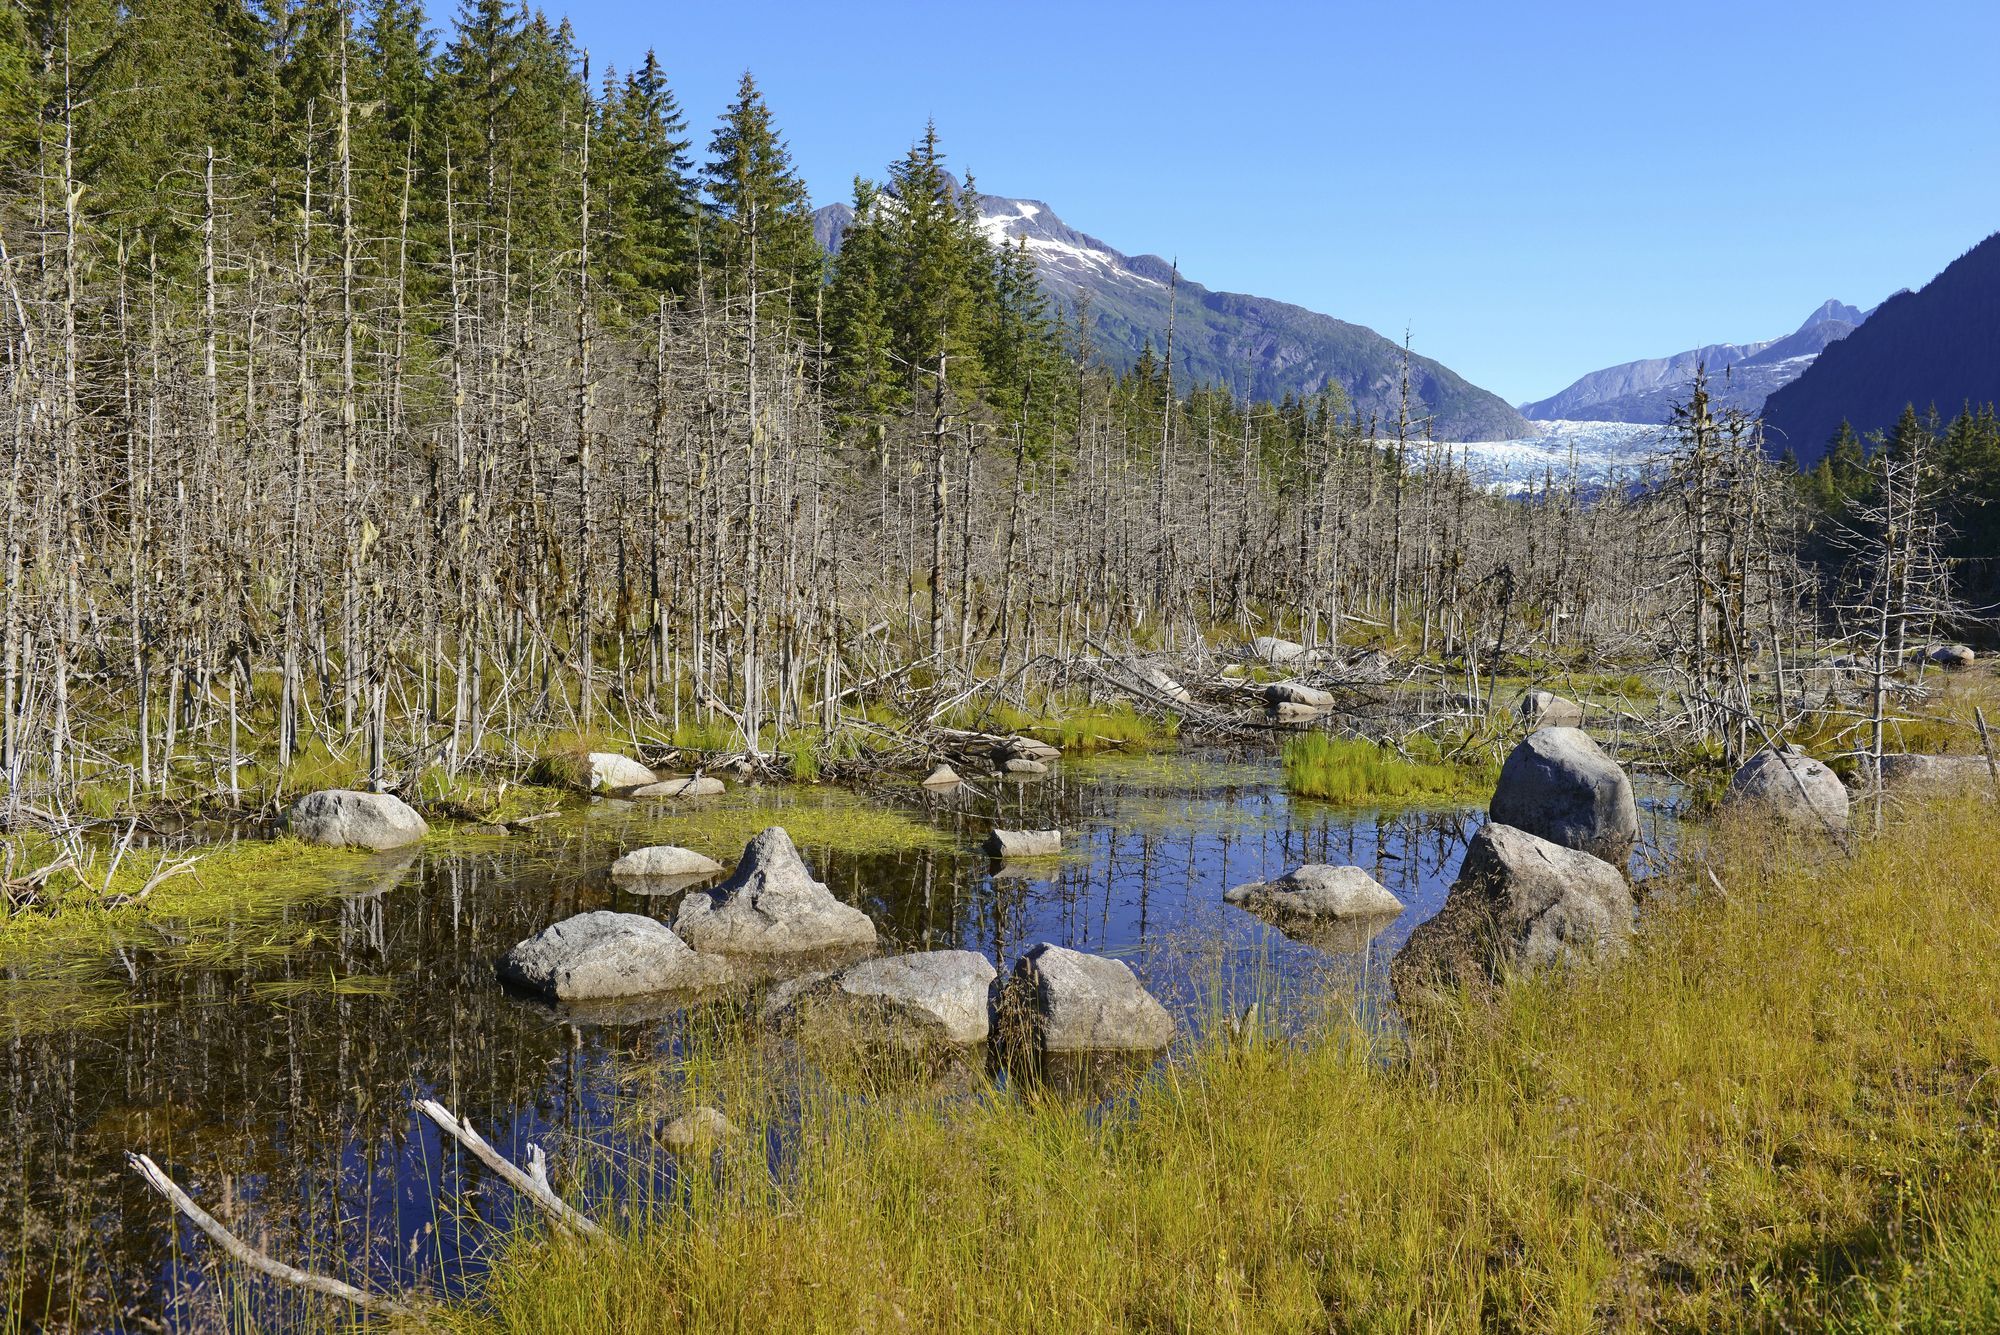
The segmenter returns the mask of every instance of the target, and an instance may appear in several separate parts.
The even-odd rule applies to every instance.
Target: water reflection
[[[250,1303],[269,1329],[290,1324],[297,1297],[228,1272],[205,1242],[169,1226],[165,1207],[122,1163],[127,1148],[146,1149],[224,1221],[281,1258],[386,1285],[456,1286],[477,1272],[514,1200],[409,1111],[413,1094],[438,1097],[518,1158],[527,1143],[614,1137],[620,1081],[729,1017],[670,1007],[582,1018],[506,992],[494,980],[494,958],[518,940],[571,913],[606,907],[673,920],[679,897],[613,885],[605,868],[623,850],[674,839],[675,813],[645,805],[607,803],[505,840],[474,840],[362,869],[352,895],[288,912],[284,950],[263,949],[252,932],[224,956],[185,961],[167,944],[132,950],[84,985],[114,984],[133,1003],[102,1024],[14,1033],[5,1058],[7,1171],[0,1178],[0,1294],[27,1328],[96,1329],[216,1325],[233,1304]],[[890,949],[971,948],[1005,966],[1042,940],[1125,958],[1188,1029],[1237,1012],[1253,997],[1335,981],[1375,1005],[1392,952],[1442,901],[1477,812],[1342,813],[1285,799],[1271,761],[1199,758],[1063,764],[1047,775],[894,793],[944,837],[928,848],[841,856],[800,840],[809,862],[837,894],[868,909]],[[1359,864],[1409,907],[1360,939],[1325,942],[1350,952],[1339,960],[1221,901],[1223,889],[1310,861]],[[1065,830],[1065,855],[1049,862],[998,865],[975,850],[993,823]],[[1282,1029],[1283,1005],[1265,1012]]]

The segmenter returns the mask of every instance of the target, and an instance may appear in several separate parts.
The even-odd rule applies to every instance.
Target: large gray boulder
[[[656,776],[652,770],[635,760],[617,753],[591,752],[583,758],[583,786],[589,792],[619,792],[654,783]]]
[[[1964,644],[1940,644],[1927,647],[1924,652],[1925,659],[1934,666],[1956,671],[1970,669],[1976,661],[1976,653]]]
[[[573,916],[514,946],[500,962],[498,971],[505,980],[563,1001],[603,999],[714,985],[728,980],[726,963],[700,956],[665,924],[643,915],[599,911]]]
[[[644,847],[623,855],[611,865],[610,874],[615,879],[670,879],[705,876],[719,873],[724,869],[716,861],[693,850],[671,845]]]
[[[1307,657],[1308,651],[1302,644],[1269,635],[1255,637],[1247,647],[1247,657],[1274,665],[1284,665],[1299,662]]]
[[[1224,901],[1254,912],[1282,918],[1337,919],[1400,914],[1405,907],[1401,901],[1360,867],[1307,863],[1275,879],[1236,886],[1225,893]]]
[[[1584,717],[1584,707],[1577,702],[1546,690],[1536,689],[1524,693],[1519,705],[1519,715],[1528,728],[1533,729],[1549,726],[1581,728]]]
[[[898,955],[861,961],[803,987],[782,1012],[821,1033],[839,1031],[856,1038],[885,1040],[896,1046],[911,1048],[980,1043],[989,1035],[990,990],[997,975],[994,966],[977,951],[951,950]]]
[[[1639,838],[1640,828],[1630,780],[1583,730],[1566,727],[1547,727],[1536,730],[1516,745],[1504,763],[1489,810],[1491,820],[1589,854],[1621,868],[1625,866]]]
[[[1296,681],[1271,682],[1265,686],[1263,694],[1267,705],[1274,706],[1286,704],[1306,705],[1318,710],[1330,708],[1334,703],[1334,697],[1330,692]]]
[[[1000,1001],[1002,1023],[1028,1039],[1042,1053],[1149,1051],[1167,1046],[1175,1030],[1171,1015],[1140,984],[1128,966],[1121,961],[1043,943],[1028,951],[1018,962]]]
[[[1062,838],[1060,830],[1015,830],[995,828],[989,835],[984,847],[989,855],[997,857],[1042,857],[1059,855],[1062,851]]]
[[[1397,997],[1409,1001],[1434,988],[1492,982],[1510,970],[1586,961],[1622,949],[1631,934],[1634,904],[1622,871],[1595,857],[1494,821],[1474,835],[1441,911],[1413,932],[1391,968]]]
[[[877,931],[865,912],[837,900],[825,884],[813,879],[784,828],[774,826],[759,833],[747,844],[737,868],[727,881],[711,891],[692,893],[683,901],[676,920],[676,931],[698,950],[740,954],[781,954],[874,943]]]
[[[1826,766],[1791,747],[1782,752],[1766,748],[1747,760],[1732,778],[1723,798],[1724,809],[1755,811],[1791,828],[1824,833],[1844,831],[1849,827],[1850,797],[1839,777]]]
[[[633,790],[631,796],[638,798],[662,798],[679,799],[720,795],[726,789],[722,780],[708,775],[673,777],[656,782],[650,782]]]
[[[428,832],[427,822],[413,808],[392,794],[345,790],[324,790],[304,795],[293,804],[285,820],[288,831],[304,841],[327,846],[361,848],[380,851],[404,846],[422,840]]]
[[[1992,775],[1984,756],[1955,757],[1923,754],[1885,754],[1881,761],[1884,787],[1930,790],[1936,792],[1959,791],[1992,784]]]

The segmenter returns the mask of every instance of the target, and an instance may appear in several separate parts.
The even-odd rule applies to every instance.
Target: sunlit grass
[[[1482,801],[1490,796],[1498,769],[1484,753],[1472,752],[1467,760],[1445,760],[1439,747],[1420,738],[1411,743],[1418,758],[1409,758],[1388,747],[1364,739],[1342,738],[1319,731],[1288,738],[1281,755],[1286,787],[1293,794],[1347,806],[1402,802]]]

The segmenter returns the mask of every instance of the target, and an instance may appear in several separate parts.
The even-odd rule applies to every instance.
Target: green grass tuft
[[[1482,755],[1470,764],[1446,760],[1435,746],[1416,739],[1420,759],[1409,759],[1387,747],[1362,739],[1342,738],[1316,731],[1287,739],[1281,757],[1288,792],[1349,807],[1393,803],[1484,801],[1491,793],[1499,769]]]

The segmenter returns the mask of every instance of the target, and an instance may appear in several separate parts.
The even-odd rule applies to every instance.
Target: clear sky
[[[900,0],[757,4],[548,0],[550,13],[567,12],[599,68],[656,49],[705,148],[709,130],[745,67],[755,72],[819,204],[846,197],[856,172],[878,177],[933,117],[955,168],[970,166],[986,192],[1043,199],[1067,222],[1126,252],[1175,256],[1194,282],[1291,301],[1398,336],[1514,402],[1545,396],[1599,366],[1708,343],[1777,337],[1830,296],[1868,307],[1900,287],[1917,287],[2000,223],[2000,0],[1706,0],[1669,4],[1376,0],[1372,3],[916,3]]]

